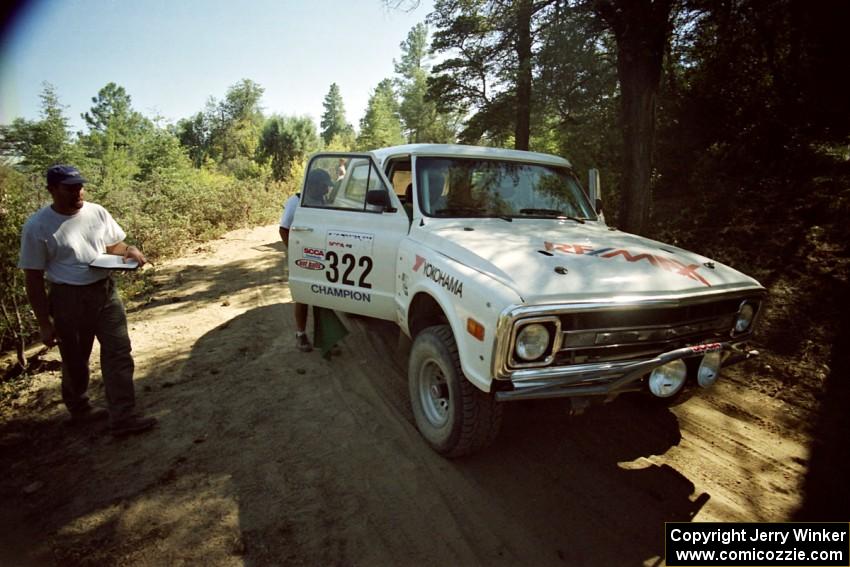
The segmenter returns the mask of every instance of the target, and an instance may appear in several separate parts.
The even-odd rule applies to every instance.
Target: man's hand
[[[40,325],[40,333],[42,341],[47,347],[51,347],[59,343],[58,337],[56,335],[55,329],[51,321]]]
[[[140,250],[134,246],[128,245],[122,242],[106,247],[106,252],[110,254],[122,256],[125,263],[129,258],[137,261],[140,267],[146,263],[146,259]]]
[[[137,261],[140,267],[146,263],[146,258],[139,249],[134,246],[127,246],[125,252],[124,250],[123,259],[126,264],[127,259],[132,259]]]

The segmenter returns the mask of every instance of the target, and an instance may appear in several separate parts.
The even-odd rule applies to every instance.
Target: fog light
[[[665,398],[673,396],[683,387],[687,372],[686,364],[681,360],[675,360],[655,368],[649,376],[649,388],[652,394],[661,398]]]
[[[719,375],[721,362],[721,354],[719,350],[705,354],[698,369],[697,380],[700,387],[707,388],[711,386],[716,382]]]

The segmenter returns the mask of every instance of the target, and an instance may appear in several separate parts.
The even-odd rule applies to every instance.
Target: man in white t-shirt
[[[322,204],[326,195],[332,186],[330,175],[326,171],[318,169],[309,173],[305,189],[305,202],[310,205],[317,206]],[[296,347],[303,352],[308,352],[312,350],[312,346],[306,334],[306,327],[308,316],[308,304],[295,302]],[[288,198],[284,206],[284,210],[279,225],[279,233],[285,245],[289,248],[289,232],[294,218],[295,212],[299,205],[300,196],[296,194]]]
[[[137,248],[124,243],[125,234],[106,209],[97,204],[84,202],[84,179],[74,166],[56,165],[47,170],[47,187],[53,202],[33,214],[23,226],[18,267],[24,269],[26,291],[40,328],[42,341],[49,347],[58,344],[62,360],[62,397],[73,423],[86,423],[110,417],[110,431],[117,436],[148,430],[157,423],[155,418],[134,414],[135,399],[133,380],[134,365],[124,308],[109,272],[90,267],[90,263],[103,254],[112,254],[144,264],[146,258]],[[91,406],[87,394],[89,382],[89,359],[95,336],[101,347],[101,365],[108,410]]]

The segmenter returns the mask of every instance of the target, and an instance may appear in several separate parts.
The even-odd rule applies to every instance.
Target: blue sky
[[[16,117],[38,119],[43,80],[54,85],[75,131],[84,128],[80,115],[91,107],[91,98],[110,81],[123,86],[132,98],[134,108],[150,118],[159,115],[171,123],[202,110],[210,95],[221,101],[228,87],[247,77],[265,88],[263,103],[265,114],[309,115],[318,123],[323,110],[322,101],[333,81],[340,86],[348,121],[358,127],[370,94],[381,79],[394,75],[393,60],[400,58],[400,44],[414,25],[423,21],[432,8],[433,0],[421,0],[416,8],[408,12],[388,9],[382,0],[33,0],[26,5],[0,43],[0,123],[7,124]]]

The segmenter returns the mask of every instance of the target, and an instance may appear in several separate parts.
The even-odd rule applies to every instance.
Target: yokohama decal
[[[563,253],[590,256],[609,259],[619,256],[629,262],[645,261],[657,268],[695,280],[706,286],[711,287],[710,283],[697,272],[700,266],[699,264],[686,265],[676,260],[656,255],[644,253],[633,255],[628,250],[611,248],[595,248],[591,246],[578,244],[560,244],[548,242],[544,242],[545,249],[550,252],[554,250]]]
[[[421,268],[423,274],[455,295],[462,298],[463,288],[463,282],[448,274],[438,267],[433,265],[423,257],[417,255],[412,270],[417,273]]]

